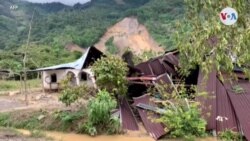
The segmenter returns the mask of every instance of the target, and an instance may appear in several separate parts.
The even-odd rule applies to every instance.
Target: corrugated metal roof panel
[[[225,88],[221,82],[217,79],[216,85],[217,83],[216,89],[216,93],[217,97],[216,102],[217,100],[217,116],[216,118],[222,117],[222,121],[220,120],[216,120],[216,126],[217,132],[225,131],[227,129],[235,131],[239,131],[238,129],[236,117],[235,112],[229,97],[227,92]]]
[[[161,63],[159,59],[157,59],[150,61],[149,64],[152,69],[153,73],[153,74],[157,76],[162,74],[166,72],[167,71]]]
[[[158,118],[158,115],[157,114],[149,115],[147,111],[143,109],[139,108],[137,108],[138,111],[144,125],[146,129],[150,135],[151,136],[155,139],[158,139],[165,134],[167,133],[164,130],[164,128],[162,124],[160,123],[153,122],[151,118]],[[135,98],[134,99],[134,105],[136,105],[140,103],[146,104],[149,105],[150,103],[149,99],[150,99],[149,95],[143,95],[143,96]]]
[[[138,69],[144,74],[142,75],[154,75],[148,63],[149,62],[144,62],[139,64],[135,67]]]
[[[139,130],[139,127],[134,115],[133,114],[131,109],[126,99],[124,98],[123,98],[120,103],[121,118],[122,124],[122,128],[126,130]]]
[[[250,84],[248,80],[239,80],[236,82],[235,80],[232,84],[229,82],[224,82],[225,88],[226,88],[231,101],[233,106],[235,110],[235,112],[241,127],[243,131],[244,135],[247,139],[248,140],[250,140]],[[235,85],[239,85],[242,89],[243,88],[245,92],[243,93],[235,93],[232,87]]]
[[[83,69],[86,65],[84,65],[88,62],[86,61],[93,61],[92,55],[96,54],[98,55],[94,57],[95,60],[100,57],[102,53],[94,47],[89,47],[83,55],[77,60],[73,62],[64,64],[57,65],[49,67],[41,68],[35,70],[38,71],[52,70],[63,69],[75,69],[79,70]]]
[[[197,102],[198,100],[201,104],[202,116],[203,114],[204,119],[206,119],[207,123],[207,130],[212,130],[216,129],[216,120],[215,120],[217,115],[216,114],[217,111],[215,110],[217,109],[216,104],[216,79],[217,79],[216,75],[216,71],[214,71],[209,74],[207,79],[205,79],[204,75],[200,69],[198,80],[198,88],[199,92],[207,92],[207,96],[204,97],[204,96],[197,97]]]
[[[176,52],[169,52],[161,56],[154,58],[151,59],[145,62],[139,64],[135,67],[138,69],[144,74],[142,75],[160,75],[167,72],[170,74],[172,74],[176,75],[177,73],[175,69],[175,67],[178,67],[179,61],[178,62],[178,57]]]
[[[179,60],[176,54],[175,53],[171,53],[166,55],[165,55],[163,59],[165,61],[177,67],[179,66]]]

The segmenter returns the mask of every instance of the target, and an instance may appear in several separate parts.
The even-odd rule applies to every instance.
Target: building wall
[[[93,75],[89,69],[82,70],[68,69],[63,69],[59,70],[54,70],[44,71],[42,72],[43,86],[45,90],[55,90],[60,88],[59,84],[62,80],[66,78],[67,74],[71,72],[72,73],[76,76],[74,76],[75,80],[75,84],[78,85],[85,83],[89,85],[94,85],[95,82],[93,78]],[[84,72],[88,74],[88,78],[87,81],[81,81],[81,72]],[[56,74],[57,78],[57,82],[53,83],[51,83],[51,76],[52,74]]]

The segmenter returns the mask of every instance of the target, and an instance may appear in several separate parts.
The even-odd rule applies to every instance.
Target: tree
[[[112,55],[106,57],[104,57],[96,61],[93,66],[93,70],[96,77],[96,81],[99,88],[101,89],[105,89],[109,92],[114,94],[125,95],[127,92],[127,81],[126,76],[128,72],[127,64],[120,58]]]
[[[177,24],[177,29],[181,29],[176,32],[176,45],[180,52],[180,61],[182,68],[182,74],[188,74],[190,69],[195,68],[198,64],[205,73],[211,72],[210,71],[215,68],[219,72],[224,71],[228,72],[232,72],[235,66],[242,67],[247,74],[249,74],[248,70],[245,68],[249,67],[250,55],[250,47],[249,49],[250,41],[249,10],[250,2],[247,0],[228,0],[224,1],[208,0],[204,1],[200,0],[185,0],[186,6],[186,11],[184,20],[180,23]],[[229,26],[225,25],[219,21],[219,15],[222,9],[227,7],[231,7],[237,10],[239,16],[236,24]]]

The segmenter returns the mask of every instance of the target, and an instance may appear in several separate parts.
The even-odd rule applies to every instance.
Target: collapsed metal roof
[[[155,114],[151,114],[151,117],[148,116],[150,115],[148,111],[144,109],[137,107],[137,109],[144,125],[147,131],[153,138],[157,140],[158,139],[165,134],[166,134],[165,129],[164,131],[164,127],[161,123],[157,122],[156,121],[155,123],[151,118],[160,118],[159,117],[159,115]],[[135,98],[134,99],[134,103],[133,105],[135,106],[139,104],[143,104],[155,106],[150,103],[150,96],[148,95],[143,95],[143,96]]]
[[[247,140],[250,140],[250,84],[249,80],[246,80],[246,77],[240,69],[235,69],[234,72],[237,76],[239,80],[224,81],[220,81],[219,77],[216,71],[212,71],[205,80],[205,75],[198,69],[194,72],[198,75],[193,75],[193,77],[189,77],[186,79],[192,79],[197,85],[200,92],[204,91],[208,94],[205,98],[204,96],[196,97],[196,100],[200,102],[202,113],[203,118],[207,121],[207,130],[214,130],[218,133],[222,131],[228,130],[232,130],[236,132],[243,133]],[[139,69],[142,73],[139,75],[128,78],[130,84],[137,85],[135,86],[142,85],[148,87],[152,86],[160,80],[165,83],[173,83],[174,81],[169,79],[169,76],[179,77],[178,72],[179,67],[178,55],[178,51],[173,52],[168,52],[161,56],[154,58],[142,63],[138,64],[135,68]],[[160,137],[165,133],[160,125],[153,125],[152,121],[148,119],[148,117],[146,109],[136,107],[147,131],[156,139]],[[149,95],[144,95],[140,97],[134,98],[134,105],[140,103],[144,104],[148,104]],[[234,85],[241,87],[244,91],[239,94],[233,90]],[[139,89],[135,87],[131,87],[134,89],[138,89],[132,92],[136,93]],[[224,75],[224,78],[231,78],[231,76]],[[158,78],[163,77],[160,79]]]
[[[201,104],[202,113],[203,117],[207,120],[207,130],[214,130],[218,133],[223,131],[230,130],[237,132],[243,133],[247,140],[250,140],[250,120],[249,122],[250,116],[250,85],[249,81],[242,77],[243,74],[236,74],[238,77],[238,79],[230,79],[230,76],[224,74],[223,76],[225,80],[221,82],[219,78],[215,71],[210,73],[208,78],[204,84],[202,81],[204,77],[201,71],[198,79],[198,86],[200,91],[206,91],[209,97],[198,97],[197,99]],[[234,88],[236,86],[243,90],[240,92],[235,91]]]
[[[83,55],[82,56],[82,57],[75,61],[70,63],[62,64],[49,67],[41,68],[35,70],[37,71],[46,71],[50,70],[67,69],[73,69],[80,70],[84,68],[88,67],[89,64],[92,63],[103,55],[103,53],[94,47],[92,46],[88,48],[87,49]]]

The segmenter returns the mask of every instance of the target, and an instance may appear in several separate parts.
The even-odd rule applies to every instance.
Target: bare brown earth
[[[28,105],[26,105],[25,98],[25,96],[24,95],[17,92],[14,93],[16,94],[10,95],[1,95],[0,98],[0,112],[9,112],[19,110],[37,110],[42,108],[43,109],[62,109],[66,107],[58,100],[58,93],[54,93],[46,94],[41,91],[43,90],[37,89],[33,89],[35,90],[30,90],[28,96]],[[13,93],[15,92],[11,92],[9,93]]]
[[[43,94],[42,90],[36,89],[30,91],[28,96],[29,98],[29,104],[27,107],[24,100],[24,95],[20,94],[0,96],[0,112],[11,112],[16,111],[18,114],[18,112],[22,112],[23,110],[28,111],[41,110],[39,109],[48,110],[52,110],[50,111],[57,109],[61,110],[66,108],[62,103],[58,101],[58,98],[59,94],[57,93]],[[122,135],[113,135],[111,136],[107,135],[103,135],[95,137],[91,137],[87,135],[81,135],[73,133],[50,132],[45,132],[47,137],[53,138],[56,141],[112,141],[154,141],[154,139],[148,135],[148,134],[142,124],[141,122],[140,125],[140,130],[138,131],[127,131]],[[30,134],[30,132],[25,130],[17,130],[24,134],[24,136],[22,135],[17,135],[10,132],[0,131],[0,141],[45,141],[47,140],[42,138],[40,139],[36,139],[28,137]],[[209,138],[199,139],[196,140],[198,141],[215,141],[218,139],[210,137]],[[183,140],[179,140],[167,139],[165,140],[172,141],[181,141]],[[163,141],[165,141],[164,138]]]
[[[113,44],[117,47],[120,52],[120,54],[124,52],[127,48],[130,48],[134,53],[139,54],[140,54],[145,51],[149,51],[162,52],[163,50],[150,35],[146,27],[138,22],[137,18],[132,17],[128,17],[115,24],[114,26],[110,27],[100,40],[99,42],[95,44],[96,47],[102,51],[106,50],[105,44],[111,37],[115,37],[114,38]],[[116,1],[121,3],[124,1],[120,0]]]
[[[65,45],[65,49],[71,52],[80,52],[84,53],[85,50],[79,46],[73,43],[68,43]]]

